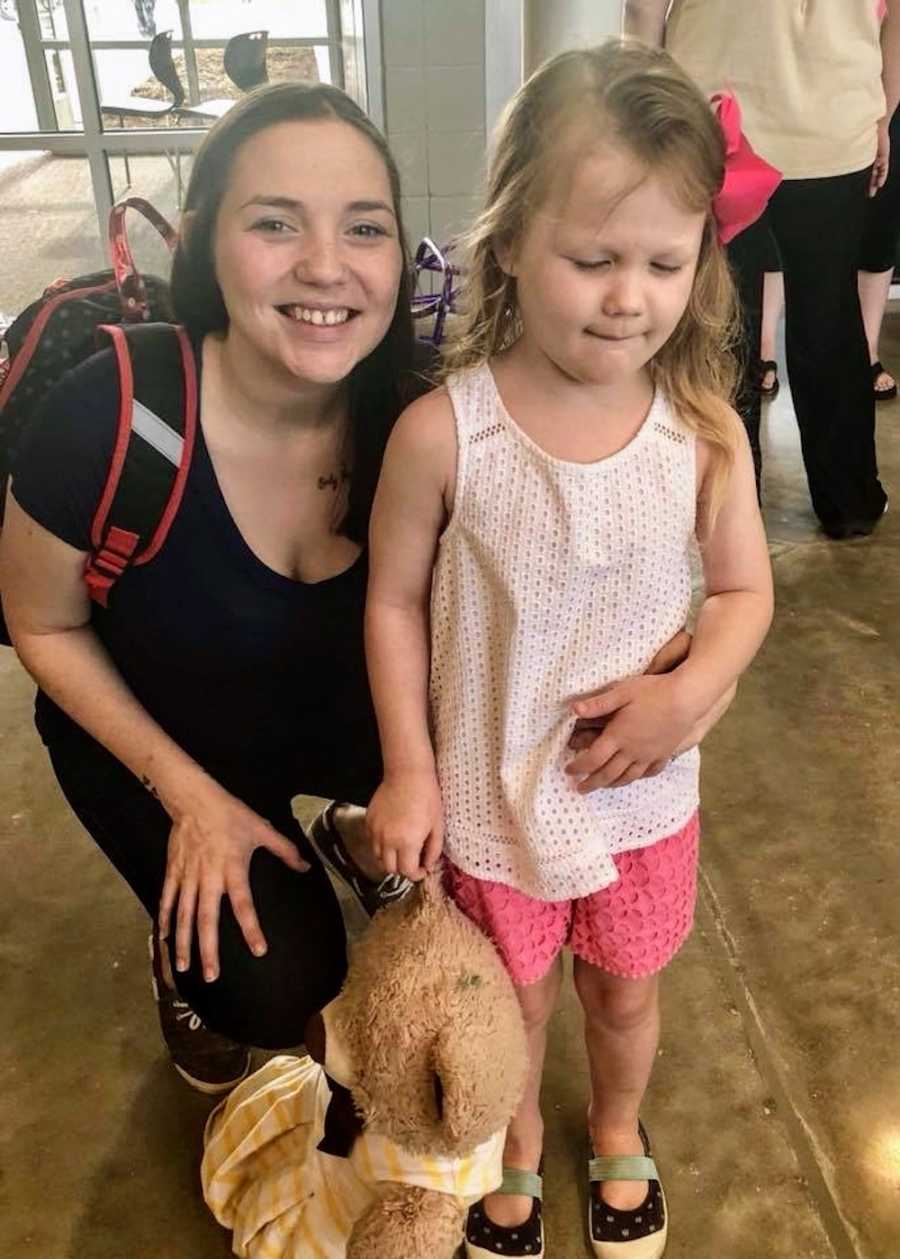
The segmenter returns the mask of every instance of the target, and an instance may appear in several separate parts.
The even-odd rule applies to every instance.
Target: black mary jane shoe
[[[590,1157],[588,1167],[589,1190],[588,1227],[592,1250],[597,1259],[660,1259],[666,1247],[668,1218],[665,1196],[651,1152],[649,1139],[643,1125],[639,1123],[639,1131],[644,1150],[644,1156]],[[620,1210],[602,1201],[596,1189],[597,1183],[612,1180],[648,1180],[648,1192],[643,1202],[632,1210]]]
[[[502,1185],[494,1192],[501,1194],[529,1196],[533,1199],[531,1214],[522,1225],[507,1227],[496,1224],[486,1215],[483,1198],[475,1203],[468,1211],[465,1236],[465,1259],[492,1259],[499,1255],[515,1259],[542,1259],[544,1252],[544,1240],[542,1216],[542,1168],[536,1173],[513,1168],[504,1168]]]

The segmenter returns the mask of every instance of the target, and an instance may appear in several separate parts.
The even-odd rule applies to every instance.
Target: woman
[[[4,532],[4,600],[17,651],[40,685],[36,720],[69,803],[154,917],[161,905],[162,935],[175,902],[174,951],[180,996],[209,1024],[240,1043],[283,1047],[298,1042],[308,1012],[333,996],[344,975],[343,929],[336,898],[290,813],[290,798],[302,791],[364,803],[379,778],[378,748],[368,704],[360,624],[366,577],[362,546],[381,449],[411,377],[413,343],[397,170],[382,138],[350,98],[330,87],[285,83],[245,99],[211,132],[195,161],[172,278],[173,300],[194,344],[200,377],[200,432],[183,502],[166,545],[154,563],[126,574],[108,612],[90,606],[82,578],[89,525],[111,450],[118,390],[112,355],[104,352],[80,366],[50,395],[16,461]],[[245,1070],[247,1051],[214,1044],[194,1033],[174,1039],[192,1021],[181,1006],[168,1018],[170,1047],[194,1082],[226,1086]],[[156,983],[169,976],[156,941]],[[190,945],[195,918],[200,948]]]
[[[882,186],[887,174],[888,122],[900,99],[900,0],[888,0],[883,27],[872,0],[846,0],[841,4],[785,4],[778,0],[739,5],[717,0],[625,0],[625,31],[667,49],[706,92],[730,86],[741,104],[746,134],[757,153],[785,175],[769,203],[765,226],[758,223],[736,237],[729,248],[744,308],[745,386],[738,407],[749,433],[759,476],[761,468],[760,405],[755,366],[759,348],[763,274],[773,234],[783,266],[786,297],[786,348],[789,378],[813,509],[827,538],[841,540],[872,534],[886,509],[887,497],[878,476],[872,379],[857,291],[857,268],[868,199]]]
[[[154,973],[164,1034],[177,1069],[206,1092],[228,1089],[248,1068],[248,1044],[280,1049],[299,1043],[307,1016],[334,996],[345,970],[345,941],[339,906],[321,864],[290,812],[291,797],[304,793],[366,804],[382,772],[362,649],[367,518],[387,433],[415,388],[408,274],[396,167],[382,137],[348,96],[326,85],[281,84],[247,96],[212,129],[195,159],[172,280],[174,308],[190,333],[200,374],[200,432],[182,503],[164,546],[151,564],[128,570],[106,610],[90,605],[82,578],[90,526],[110,458],[119,390],[111,352],[100,353],[69,374],[48,397],[16,459],[3,534],[3,604],[18,654],[39,684],[36,719],[59,782],[74,811],[159,924],[153,935]],[[359,888],[373,868],[349,826],[345,849],[328,816],[318,836]],[[684,655],[681,637],[661,665]]]

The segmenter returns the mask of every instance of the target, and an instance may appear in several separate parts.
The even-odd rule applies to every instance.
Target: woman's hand
[[[673,757],[688,735],[696,720],[688,698],[672,674],[632,677],[607,688],[601,693],[576,702],[573,706],[576,716],[606,719],[602,731],[587,748],[577,753],[567,764],[565,772],[577,781],[577,791],[585,793],[600,787],[623,786],[656,773]]]
[[[218,945],[221,896],[227,895],[248,946],[255,956],[262,956],[268,948],[254,908],[248,877],[250,860],[256,847],[265,847],[297,872],[306,872],[310,865],[301,857],[296,846],[251,809],[204,775],[204,780],[193,787],[188,803],[172,809],[161,799],[174,821],[168,845],[167,867],[159,909],[159,934],[164,940],[169,934],[173,909],[177,903],[175,926],[175,967],[180,972],[188,970],[195,918],[204,978],[213,982],[219,975]]]
[[[579,754],[600,745],[585,762],[574,756],[567,769],[577,777],[580,772],[585,775],[579,790],[588,791],[611,785],[619,785],[658,774],[673,756],[679,755],[700,743],[729,708],[737,692],[737,685],[733,684],[709,709],[693,716],[674,748],[668,755],[648,762],[642,772],[638,772],[641,762],[632,762],[631,771],[614,782],[606,780],[613,771],[609,755],[611,743],[601,744],[602,735],[622,703],[627,702],[627,695],[620,689],[625,683],[617,683],[579,701],[576,710],[578,715],[568,747]],[[683,629],[661,648],[648,667],[645,677],[656,677],[674,672],[688,657],[692,640],[692,635]],[[625,734],[624,729],[618,729],[614,734]],[[641,679],[627,679],[626,682],[636,682]],[[602,765],[605,771],[596,776]]]
[[[871,169],[868,193],[869,198],[876,196],[886,182],[890,166],[890,147],[889,118],[883,117],[877,122],[877,152]]]
[[[675,634],[656,654],[645,671],[645,675],[657,675],[671,672],[687,659],[692,641],[692,636],[687,630],[683,629]],[[568,745],[571,750],[580,751],[590,746],[609,721],[609,717],[591,709],[590,715],[578,716]],[[716,715],[703,730],[703,735],[713,725],[727,708],[734,691],[728,701],[720,710],[716,709]],[[602,696],[610,689],[606,687],[591,696],[583,697],[583,703]],[[664,762],[655,767],[650,767],[644,777],[659,771]],[[694,741],[700,742],[702,735]]]
[[[418,882],[433,870],[443,848],[443,814],[441,796],[436,776],[432,770],[411,770],[387,774],[372,799],[367,812],[367,827],[374,854],[387,874],[401,874]]]

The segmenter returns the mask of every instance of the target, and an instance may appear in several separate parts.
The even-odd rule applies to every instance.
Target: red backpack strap
[[[130,197],[114,205],[110,213],[108,224],[109,255],[121,301],[123,322],[130,323],[148,321],[150,317],[150,307],[145,282],[135,264],[126,229],[126,212],[130,209],[142,215],[159,233],[170,251],[174,251],[177,243],[177,233],[164,217],[147,201],[139,197]]]
[[[118,368],[120,401],[116,437],[106,482],[91,529],[92,551],[85,569],[85,579],[91,598],[106,608],[113,585],[130,566],[148,562],[162,547],[180,504],[192,458],[197,421],[198,393],[194,351],[183,328],[166,324],[148,324],[126,328],[102,324],[102,331],[111,338]]]

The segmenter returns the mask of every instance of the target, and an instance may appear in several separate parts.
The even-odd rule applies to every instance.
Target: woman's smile
[[[380,154],[367,139],[343,121],[324,119],[276,125],[251,139],[240,152],[219,217],[216,235],[216,272],[230,318],[229,339],[252,350],[274,379],[328,386],[339,384],[380,343],[394,315],[402,265],[402,254],[388,174]]]

